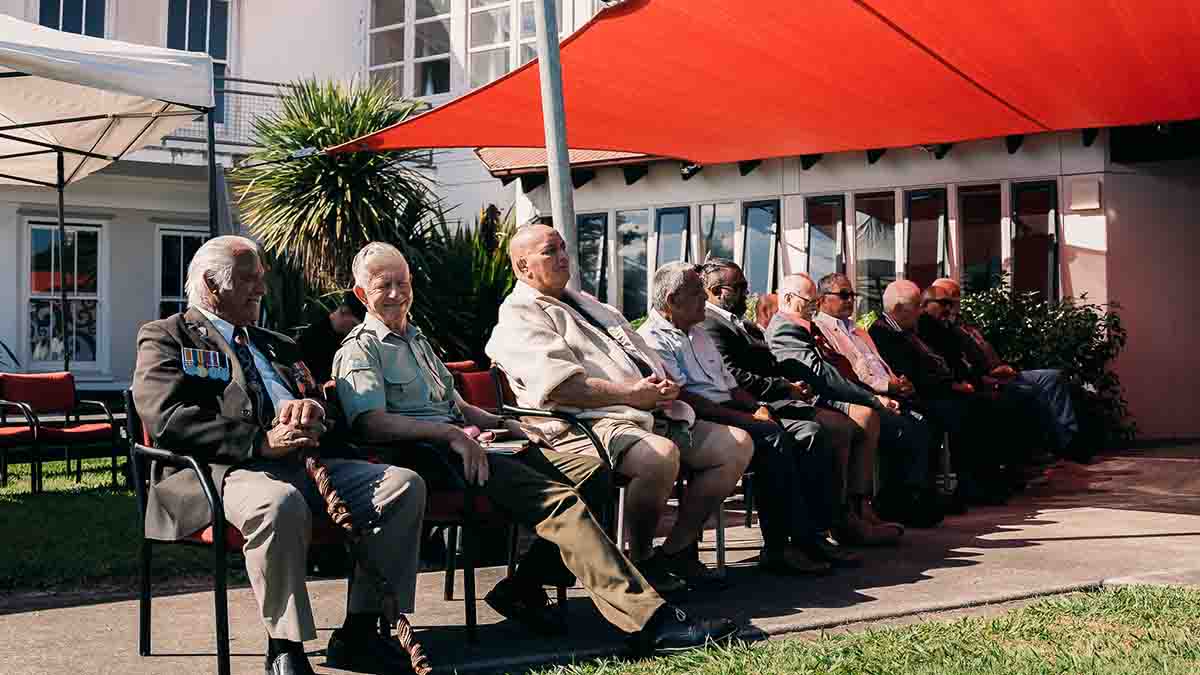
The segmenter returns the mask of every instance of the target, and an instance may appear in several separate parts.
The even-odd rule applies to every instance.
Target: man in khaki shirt
[[[485,598],[496,611],[546,634],[564,630],[541,587],[560,562],[587,588],[601,613],[618,628],[634,634],[637,648],[662,652],[692,648],[733,636],[737,629],[729,620],[696,620],[667,604],[612,542],[592,514],[610,497],[610,480],[602,462],[590,456],[559,452],[532,444],[512,456],[489,453],[481,445],[502,436],[525,438],[521,426],[469,404],[455,391],[452,377],[419,329],[408,321],[414,299],[408,265],[402,254],[389,244],[374,242],[361,249],[353,261],[356,294],[369,309],[366,321],[347,336],[333,363],[339,398],[352,433],[366,444],[392,447],[388,460],[418,469],[439,465],[461,474],[462,480],[482,486],[480,491],[515,521],[533,529],[539,535],[514,575],[500,582]],[[437,453],[446,461],[428,462]],[[435,487],[439,480],[427,477]]]

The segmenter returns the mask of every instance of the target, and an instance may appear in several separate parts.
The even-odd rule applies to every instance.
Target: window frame
[[[741,245],[737,263],[742,269],[750,286],[750,293],[755,293],[747,269],[746,258],[749,252],[748,246],[751,229],[748,213],[751,208],[758,208],[765,204],[774,204],[776,216],[773,230],[770,234],[771,242],[769,246],[767,278],[768,279],[764,294],[774,293],[778,286],[778,279],[780,236],[784,221],[783,210],[783,199],[781,195],[777,197],[740,200],[740,209]]]
[[[204,53],[208,54],[212,59],[214,67],[214,100],[222,111],[214,120],[217,125],[224,125],[229,115],[229,102],[224,93],[226,86],[223,80],[219,82],[216,73],[216,66],[224,66],[224,78],[234,77],[234,69],[237,41],[240,37],[237,31],[240,0],[223,0],[228,4],[226,34],[226,49],[225,58],[219,59],[211,55],[212,24],[210,20],[206,29]],[[161,23],[161,44],[170,49],[170,0],[160,0],[160,5],[164,19]],[[191,22],[190,1],[185,16],[184,34],[185,38],[185,51]],[[207,0],[206,17],[211,17],[213,3],[219,0]]]
[[[1012,253],[1007,271],[1010,275],[1010,281],[1015,281],[1017,262],[1015,247],[1017,239],[1017,203],[1018,193],[1024,189],[1036,189],[1041,186],[1051,188],[1053,216],[1052,231],[1047,233],[1051,236],[1050,255],[1046,265],[1050,266],[1049,283],[1050,300],[1060,300],[1062,292],[1062,278],[1063,211],[1061,201],[1062,192],[1059,177],[1015,179],[1007,181],[1009,196],[1007,204],[1002,202],[1002,217],[1006,211],[1011,227],[1009,240]]]
[[[83,30],[79,33],[71,33],[74,34],[87,35],[86,30],[86,5],[91,2],[104,2],[104,28],[103,35],[94,37],[100,37],[106,39],[113,39],[115,35],[113,29],[113,25],[115,21],[115,10],[116,0],[82,0],[83,4],[82,10],[83,16]],[[31,22],[40,25],[41,4],[47,0],[35,0]],[[58,26],[50,28],[62,31],[63,4],[60,0],[59,21]]]
[[[935,278],[951,276],[952,267],[950,242],[951,232],[950,203],[951,183],[933,186],[911,187],[902,188],[903,206],[904,242],[903,246],[905,254],[902,271],[904,279],[911,279],[909,269],[912,259],[912,229],[911,225],[912,199],[914,194],[940,192],[942,200],[942,216],[938,226],[937,238],[940,245],[938,267]],[[954,228],[960,227],[956,220]]]
[[[589,211],[576,214],[577,250],[576,255],[578,260],[582,261],[582,239],[578,237],[580,219],[595,218],[600,220],[603,226],[603,231],[599,239],[600,246],[599,265],[596,271],[596,278],[590,280],[595,282],[596,293],[595,297],[602,302],[612,304],[609,289],[611,273],[610,250],[610,224],[611,220],[609,211]],[[581,268],[580,273],[581,288],[585,278],[590,276],[591,271],[586,271]]]
[[[848,270],[847,212],[848,207],[845,193],[816,193],[804,195],[804,216],[805,268],[808,274],[812,275],[813,237],[813,227],[811,223],[811,205],[819,204],[837,203],[841,211],[840,219],[835,223],[834,242],[834,264],[835,272],[846,274]],[[814,281],[820,280],[814,277]]]
[[[164,246],[163,242],[164,236],[192,236],[199,235],[203,242],[208,240],[210,232],[208,226],[168,223],[161,223],[156,226],[155,233],[155,264],[154,268],[155,290],[154,317],[158,319],[162,302],[182,302],[186,309],[187,304],[186,283],[186,265],[181,271],[181,286],[182,296],[165,298],[163,294],[162,281]]]
[[[692,213],[692,206],[687,204],[671,206],[653,207],[653,226],[652,230],[655,247],[653,259],[655,269],[665,263],[662,254],[662,215],[684,215],[684,227],[681,238],[681,251],[678,252],[680,257],[668,262],[690,262],[694,257],[691,244],[693,232]]]
[[[68,300],[93,300],[97,303],[95,361],[79,361],[73,357],[71,361],[71,371],[92,375],[107,375],[110,371],[111,315],[108,232],[111,221],[103,218],[67,216],[65,224],[66,231],[89,231],[97,233],[97,291],[94,297],[83,297],[76,293],[68,293]],[[18,331],[19,339],[19,355],[29,372],[50,372],[62,369],[63,358],[38,362],[32,358],[31,329],[29,314],[30,303],[35,300],[61,300],[61,293],[57,290],[50,295],[34,294],[31,287],[33,229],[37,227],[57,232],[58,224],[53,215],[27,215],[19,219],[23,242],[19,290],[21,299]]]

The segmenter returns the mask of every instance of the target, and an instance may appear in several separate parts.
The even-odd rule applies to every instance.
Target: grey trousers
[[[298,460],[293,459],[263,460],[230,471],[224,483],[224,509],[226,519],[243,533],[246,541],[243,549],[249,579],[269,637],[300,642],[318,637],[305,584],[306,558],[314,515],[324,518],[324,502]],[[396,595],[400,611],[413,612],[421,528],[425,508],[426,490],[422,478],[411,470],[359,461],[327,459],[333,485],[347,502],[355,524],[364,534],[360,551],[386,579]],[[357,613],[380,612],[382,593],[375,579],[359,564],[348,590],[348,611]]]

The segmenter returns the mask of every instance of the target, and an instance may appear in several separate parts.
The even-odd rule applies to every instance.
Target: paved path
[[[759,541],[757,528],[729,527],[730,551],[732,591],[693,598],[685,606],[696,613],[727,613],[740,621],[750,637],[1014,599],[1099,585],[1108,578],[1129,577],[1172,582],[1200,579],[1194,571],[1200,564],[1200,450],[1194,447],[1112,457],[1091,466],[1068,465],[1051,470],[1047,484],[1031,490],[1004,507],[976,509],[933,530],[911,531],[900,548],[867,551],[865,568],[822,579],[793,581],[757,575],[752,563]],[[196,593],[155,599],[154,656],[143,658],[136,654],[136,602],[125,601],[0,616],[0,674],[34,673],[204,674],[215,670],[210,593]],[[480,601],[481,643],[477,648],[465,645],[462,603],[441,601],[441,573],[422,574],[419,607],[413,619],[441,672],[506,669],[519,670],[522,662],[619,651],[623,635],[605,625],[583,592],[574,588],[570,599],[571,635],[558,641],[539,640],[498,617]],[[264,641],[248,588],[230,592],[232,646],[236,673],[261,673]],[[335,672],[321,666],[327,633],[342,620],[344,583],[333,581],[310,582],[321,638],[307,645],[318,672]],[[498,578],[502,569],[489,569],[479,572],[480,595]]]

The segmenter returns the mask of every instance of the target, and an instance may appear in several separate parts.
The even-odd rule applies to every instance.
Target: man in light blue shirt
[[[680,399],[692,406],[699,418],[744,429],[755,441],[755,452],[752,464],[760,494],[760,513],[764,544],[759,566],[768,573],[790,575],[828,572],[830,566],[853,566],[861,564],[861,559],[837,546],[820,534],[832,524],[833,487],[831,446],[824,437],[819,424],[804,415],[789,419],[785,407],[772,411],[741,389],[706,331],[700,325],[705,319],[706,293],[697,266],[687,263],[672,263],[658,268],[653,283],[653,307],[650,316],[638,331],[663,360],[669,377],[681,387]]]

